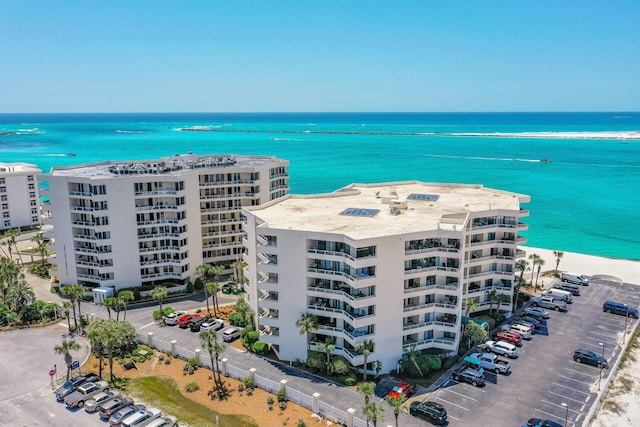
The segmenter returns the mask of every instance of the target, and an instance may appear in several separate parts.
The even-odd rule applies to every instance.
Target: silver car
[[[101,405],[108,402],[113,399],[120,396],[120,391],[106,391],[105,392],[99,393],[89,399],[85,403],[85,411],[89,413],[95,412],[99,410]]]
[[[121,426],[124,419],[125,419],[131,415],[134,414],[141,409],[135,406],[131,405],[116,411],[109,419],[109,426]]]

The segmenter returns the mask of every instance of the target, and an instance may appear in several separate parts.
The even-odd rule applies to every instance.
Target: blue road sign
[[[71,370],[74,370],[79,368],[79,361],[75,361],[73,362],[72,362],[71,366]]]

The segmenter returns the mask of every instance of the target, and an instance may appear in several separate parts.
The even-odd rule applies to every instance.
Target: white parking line
[[[542,402],[552,405],[556,407],[561,408],[564,410],[568,409],[571,412],[573,412],[577,414],[581,412],[582,410],[582,406],[581,409],[577,411],[573,409],[569,406],[563,406],[560,404],[558,404],[541,399]]]
[[[598,375],[593,374],[589,374],[579,371],[568,368],[562,368],[565,370],[579,374],[585,376],[590,377],[594,379],[598,377]]]
[[[617,341],[610,341],[604,340],[600,338],[588,336],[585,336],[583,339],[591,340],[597,342],[604,343],[606,347],[607,346],[615,346],[617,343]],[[589,345],[596,345],[594,344],[586,344]],[[600,347],[601,348],[602,347],[598,345],[598,347]]]
[[[147,327],[155,324],[155,322],[152,322],[150,323],[139,328],[139,329],[143,329]]]
[[[590,330],[589,335],[597,335],[602,336],[607,338],[611,338],[611,332],[607,333],[600,333],[592,331],[591,332]]]
[[[570,398],[555,392],[550,391],[548,392],[554,395],[562,398],[563,399],[570,400],[575,402],[581,404],[581,405],[585,403],[586,402]]]
[[[584,394],[588,396],[591,394],[589,392],[585,392],[578,390],[574,389],[576,388],[571,387],[556,383],[551,383],[554,385],[556,385],[560,387],[566,388],[570,390]]]
[[[452,405],[464,410],[469,411],[469,409],[454,403],[441,398],[438,396],[434,396],[434,398],[446,403],[450,405]]]
[[[578,380],[562,375],[558,375],[559,377],[583,384],[591,386],[592,384],[593,386],[593,382],[587,382]]]
[[[448,392],[456,394],[464,398],[467,398],[477,402],[477,401],[478,400],[473,398],[449,389],[442,389]]]

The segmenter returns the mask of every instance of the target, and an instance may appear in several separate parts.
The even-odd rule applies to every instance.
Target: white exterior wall
[[[516,237],[518,231],[526,230],[526,224],[519,223],[518,218],[529,214],[519,209],[519,201],[528,202],[528,196],[497,192],[511,208],[469,210],[464,202],[455,201],[452,206],[460,213],[450,213],[451,205],[444,206],[436,222],[420,221],[420,209],[424,209],[425,215],[433,215],[433,209],[411,202],[407,211],[396,217],[378,213],[380,224],[369,227],[375,219],[354,216],[351,225],[337,222],[349,220],[335,216],[344,206],[372,207],[363,205],[362,195],[354,193],[352,203],[347,195],[336,193],[331,195],[291,196],[263,206],[245,209],[247,238],[245,260],[248,264],[249,300],[257,315],[257,324],[262,333],[261,340],[272,344],[280,359],[305,359],[307,355],[307,337],[300,334],[296,322],[304,312],[319,316],[321,324],[311,340],[311,350],[315,349],[315,342],[327,336],[336,339],[334,354],[345,356],[353,365],[362,367],[365,358],[354,349],[355,344],[368,340],[375,344],[367,362],[381,360],[385,373],[395,368],[404,351],[414,346],[419,350],[434,348],[447,352],[456,352],[460,341],[465,298],[479,298],[479,310],[489,309],[487,291],[493,290],[512,297],[515,259],[525,254],[516,252],[516,247],[526,239]],[[326,261],[342,262],[352,268],[375,267],[374,277],[345,277],[337,274],[333,264],[319,265]],[[316,242],[336,242],[348,245],[350,254],[312,248]],[[359,310],[373,305],[375,314],[352,318],[345,312],[349,306]],[[327,286],[326,280],[345,281],[350,297]],[[469,196],[472,202],[495,194],[480,188]],[[357,248],[375,247],[375,256],[357,257]],[[345,328],[348,323],[359,329],[372,326],[374,330],[348,334]],[[263,282],[260,278],[269,273],[278,273],[278,283]],[[370,286],[375,286],[375,296],[357,296],[358,292],[367,293]],[[402,215],[418,215],[401,227]],[[277,238],[276,246],[266,244],[265,235]],[[269,254],[277,254],[277,264],[264,259]],[[437,240],[438,246],[422,247],[423,242]],[[504,303],[498,309],[510,312],[511,303]],[[276,309],[278,318],[263,315]],[[341,232],[329,232],[321,228],[339,229]],[[277,291],[277,300],[267,295]],[[460,186],[462,195],[470,189]],[[497,287],[498,280],[506,286]]]
[[[195,280],[195,270],[200,264],[240,258],[242,234],[240,214],[241,204],[276,197],[286,192],[286,185],[272,185],[272,182],[285,182],[288,176],[286,172],[272,179],[269,175],[270,168],[278,167],[284,170],[289,162],[269,157],[242,157],[232,166],[225,165],[186,167],[208,157],[187,155],[178,157],[162,159],[164,165],[174,162],[183,166],[161,172],[141,173],[112,173],[122,164],[102,163],[53,169],[45,178],[49,181],[53,230],[58,261],[58,273],[61,284],[80,283],[90,286],[111,286],[117,289],[138,286],[145,283]],[[214,185],[225,194],[219,199],[230,200],[233,207],[216,210],[216,214],[236,212],[236,230],[213,233],[229,239],[227,244],[215,244],[217,248],[228,248],[238,253],[230,256],[203,258],[204,231],[212,227],[227,227],[227,221],[204,223],[206,214],[200,204],[212,200],[205,196],[205,191],[213,186],[201,185],[203,175],[217,173],[232,174],[232,181]],[[112,247],[108,253],[85,254],[77,247],[86,244]],[[102,202],[107,202],[107,210],[86,209],[87,219],[78,223],[80,205],[93,206]],[[260,173],[258,184],[246,179],[235,179],[236,174]],[[96,267],[85,265],[88,255],[92,262],[106,260],[110,265]],[[105,186],[106,194],[91,193],[88,186]],[[153,244],[157,246],[167,240],[171,241],[170,247],[163,249],[151,249]],[[125,166],[157,165],[160,161],[130,163]],[[108,225],[101,225],[93,222],[96,217],[108,217]],[[178,228],[182,231],[177,235],[172,231],[160,231],[158,227]],[[102,232],[110,233],[109,238],[98,240],[92,237]],[[258,194],[243,195],[257,185],[261,187]],[[184,183],[177,192],[176,183]],[[138,221],[138,215],[146,215],[143,220]],[[173,259],[174,254],[179,254],[180,259]],[[111,274],[96,278],[97,274]],[[241,186],[240,195],[235,191]],[[152,259],[155,253],[160,259]],[[172,259],[162,261],[163,256]],[[136,185],[142,188],[136,192]]]
[[[23,163],[0,163],[0,208],[0,231],[11,229],[29,229],[41,226],[40,216],[39,199],[37,177],[41,172],[35,165]]]

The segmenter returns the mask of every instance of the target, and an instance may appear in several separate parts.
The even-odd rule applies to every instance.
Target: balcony
[[[455,344],[455,338],[442,337],[440,338],[435,338],[420,340],[404,340],[403,345],[403,350],[408,350],[414,346],[419,349],[430,347],[434,347],[443,348],[449,350],[455,350],[454,346]]]
[[[341,258],[345,258],[350,261],[355,262],[356,260],[354,257],[349,254],[345,252],[337,251],[330,251],[311,248],[307,249],[307,253],[328,256],[332,256]]]

